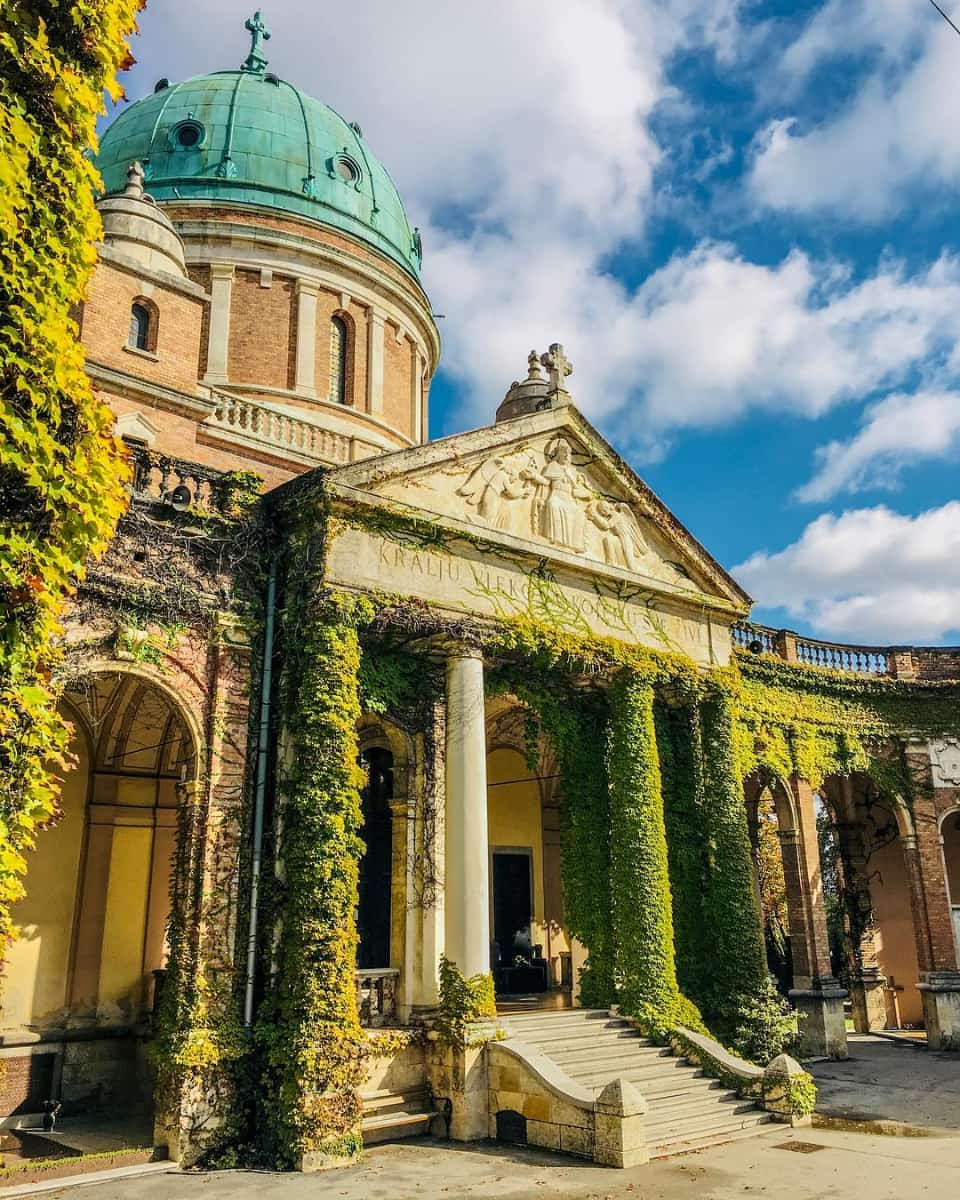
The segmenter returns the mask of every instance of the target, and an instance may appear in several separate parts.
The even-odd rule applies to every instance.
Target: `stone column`
[[[368,311],[367,409],[369,414],[381,417],[383,410],[385,314],[381,311],[371,307]]]
[[[316,395],[316,338],[318,285],[299,278],[296,282],[297,314],[295,376],[295,390],[313,399]]]
[[[210,263],[211,279],[210,288],[211,298],[208,328],[207,363],[204,382],[214,384],[228,382],[228,354],[231,312],[232,287],[235,271],[233,263]]]
[[[795,778],[791,784],[798,827],[793,837],[781,842],[784,848],[784,865],[791,919],[791,946],[794,956],[794,986],[789,995],[800,1014],[801,1053],[803,1057],[826,1056],[833,1059],[846,1059],[847,1047],[843,1001],[847,995],[831,972],[828,931],[825,912],[813,790],[806,781]],[[800,952],[795,940],[796,933],[800,933],[804,946]],[[795,932],[795,919],[800,928]]]
[[[928,1048],[934,1050],[960,1050],[960,972],[956,965],[956,955],[951,936],[949,944],[946,937],[941,935],[941,924],[930,921],[927,899],[927,890],[935,904],[941,900],[938,882],[942,883],[942,856],[937,871],[934,858],[918,833],[901,834],[915,928],[920,979],[917,987],[921,994]],[[943,905],[949,917],[943,885]],[[919,800],[915,809],[917,817],[921,817]]]
[[[482,656],[478,651],[462,646],[453,648],[448,654],[446,672],[447,721],[446,732],[446,808],[445,831],[445,954],[465,976],[490,973],[489,868],[486,767],[486,739]]]

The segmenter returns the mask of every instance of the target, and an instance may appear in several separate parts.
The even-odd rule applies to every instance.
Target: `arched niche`
[[[73,726],[74,765],[62,777],[62,820],[40,835],[29,861],[25,897],[15,908],[14,919],[23,931],[11,948],[8,995],[4,1008],[4,1026],[44,1029],[79,1020],[96,1025],[133,1025],[143,1020],[153,1004],[156,975],[165,965],[172,862],[176,851],[181,798],[195,784],[199,747],[194,724],[168,684],[151,678],[146,672],[113,668],[86,674],[69,685],[63,699],[64,714]]]

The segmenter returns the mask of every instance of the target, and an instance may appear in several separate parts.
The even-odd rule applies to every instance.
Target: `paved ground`
[[[537,1200],[541,1197],[595,1200],[742,1200],[749,1196],[786,1197],[792,1200],[895,1200],[960,1195],[960,1138],[894,1138],[822,1129],[791,1130],[777,1126],[767,1134],[628,1171],[613,1171],[550,1154],[485,1144],[458,1147],[424,1138],[368,1151],[363,1165],[316,1176],[276,1175],[240,1172],[193,1175],[170,1174],[95,1184],[75,1192],[47,1193],[103,1200],[441,1200],[472,1196],[476,1200]],[[813,1152],[800,1153],[783,1148],[800,1144],[820,1147]]]
[[[818,1112],[832,1117],[859,1120],[883,1120],[960,1131],[960,1054],[930,1052],[924,1046],[861,1035],[848,1035],[850,1058],[843,1062],[823,1062],[809,1065],[819,1088]]]

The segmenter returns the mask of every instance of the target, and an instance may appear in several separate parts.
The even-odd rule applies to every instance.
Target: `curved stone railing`
[[[734,626],[732,633],[734,645],[741,650],[775,655],[789,662],[795,662],[868,676],[900,678],[906,680],[941,680],[960,679],[960,647],[922,647],[902,646],[884,647],[838,643],[805,637],[785,629],[777,629],[749,622],[741,622]]]
[[[291,456],[308,463],[345,463],[351,461],[351,438],[334,432],[302,417],[283,412],[253,400],[213,391],[212,397],[216,404],[215,410],[204,422],[205,426],[227,435],[231,439],[285,456]]]

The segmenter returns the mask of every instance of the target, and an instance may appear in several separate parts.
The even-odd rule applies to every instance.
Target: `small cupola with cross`
[[[566,357],[562,343],[552,343],[546,353],[538,354],[536,350],[531,350],[528,356],[528,375],[523,381],[513,381],[496,413],[496,423],[543,410],[560,407],[572,403],[572,398],[566,388],[566,380],[573,370],[573,365]],[[542,369],[546,367],[546,378]]]

